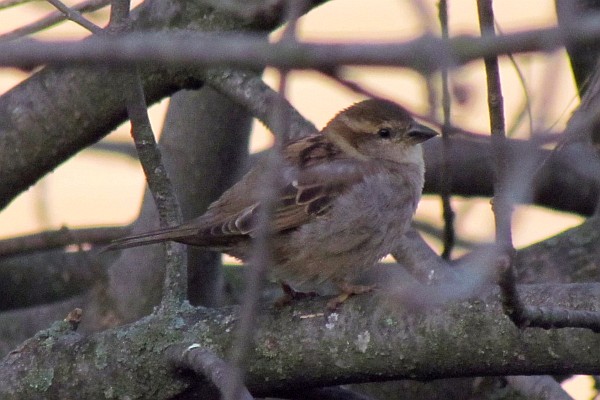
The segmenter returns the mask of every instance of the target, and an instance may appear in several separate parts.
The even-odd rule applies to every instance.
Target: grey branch
[[[0,180],[3,184],[0,190],[0,209],[4,207],[18,194],[36,182],[39,178],[82,149],[96,142],[125,120],[126,114],[120,80],[115,79],[114,65],[104,61],[91,68],[79,68],[51,67],[45,68],[0,97],[0,120],[7,122],[0,129]],[[269,31],[277,27],[279,15],[272,15],[264,20],[239,21],[217,12],[204,4],[188,3],[183,8],[178,0],[148,0],[132,12],[133,23],[131,29],[165,32],[170,29],[239,29]],[[183,88],[196,89],[202,86],[204,80],[203,71],[194,68],[178,67],[166,68],[155,67],[140,68],[147,101],[151,104]],[[324,1],[315,0],[310,3],[312,8]],[[30,99],[37,99],[33,104]]]
[[[325,306],[324,300],[311,300],[280,311],[264,309],[257,322],[256,344],[246,382],[248,389],[257,395],[298,388],[325,386],[370,380],[425,379],[453,376],[548,374],[576,373],[593,374],[600,372],[600,353],[586,350],[600,347],[600,336],[584,329],[545,330],[541,329],[519,330],[503,315],[497,290],[482,299],[451,304],[423,312],[395,309],[382,310],[377,301],[367,296],[352,298],[334,318],[319,316]],[[238,308],[207,309],[187,307],[169,315],[155,314],[130,325],[84,337],[71,331],[65,322],[59,322],[26,342],[0,362],[0,398],[19,393],[21,398],[66,397],[75,392],[82,398],[91,398],[108,391],[115,396],[166,398],[182,392],[189,382],[171,369],[162,352],[173,343],[196,342],[222,356],[233,337],[232,329],[238,314]],[[542,306],[555,305],[572,308],[599,309],[600,284],[568,284],[564,285],[523,285],[518,288],[527,303]],[[79,379],[71,379],[76,372]]]
[[[42,30],[53,26],[67,19],[67,17],[61,11],[56,11],[39,20],[32,23],[18,28],[10,32],[0,35],[0,40],[11,40],[38,32]],[[72,9],[81,13],[92,12],[109,5],[109,0],[87,0],[73,6]]]
[[[200,377],[207,379],[218,388],[223,395],[227,388],[227,378],[232,373],[231,368],[223,359],[214,354],[211,350],[204,348],[198,344],[193,344],[188,346],[174,345],[167,353],[168,357],[175,366],[179,368],[189,369],[195,372]],[[240,388],[241,395],[237,398],[241,400],[252,400],[253,398],[245,387]]]
[[[123,64],[154,63],[163,65],[228,66],[255,68],[270,66],[287,69],[333,69],[343,65],[375,65],[405,67],[428,73],[444,67],[457,67],[481,58],[527,52],[550,52],[572,43],[584,44],[597,41],[600,36],[600,19],[590,15],[568,30],[557,27],[539,29],[491,37],[460,36],[449,39],[443,39],[428,35],[403,43],[358,43],[326,44],[302,42],[296,43],[269,43],[262,35],[190,32],[182,31],[175,33],[134,33],[116,38],[93,37],[80,42],[24,40],[17,43],[13,42],[0,43],[0,66],[27,66],[54,63],[104,63],[109,59],[113,65]]]

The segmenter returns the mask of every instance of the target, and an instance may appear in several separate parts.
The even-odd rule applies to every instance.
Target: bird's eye
[[[382,128],[378,130],[377,134],[382,138],[389,138],[391,137],[391,133],[390,129],[386,128]]]

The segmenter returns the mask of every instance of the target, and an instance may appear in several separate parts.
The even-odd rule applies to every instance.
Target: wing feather
[[[282,170],[283,179],[279,184],[279,197],[272,215],[272,227],[276,233],[294,229],[316,218],[326,218],[333,202],[370,174],[382,171],[380,162],[359,160],[346,156],[321,134],[304,138],[287,146],[284,155],[285,164]],[[235,240],[254,235],[258,224],[258,216],[261,209],[260,192],[266,167],[264,162],[257,165],[239,182],[228,190],[215,202],[211,205],[205,214],[178,227],[182,230],[196,229],[198,243],[217,242],[222,243],[228,239]]]

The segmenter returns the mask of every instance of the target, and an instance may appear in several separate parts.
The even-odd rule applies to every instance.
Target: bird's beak
[[[410,127],[407,133],[409,137],[413,139],[416,143],[420,143],[432,138],[433,137],[438,135],[438,133],[432,129],[424,125],[422,125],[416,122],[413,122]]]

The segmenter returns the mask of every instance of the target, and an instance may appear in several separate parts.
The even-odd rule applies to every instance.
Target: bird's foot
[[[279,282],[283,292],[283,295],[276,300],[274,304],[276,308],[281,308],[290,304],[292,301],[302,299],[316,297],[318,294],[315,292],[302,292],[294,290],[291,286],[283,282]]]
[[[352,295],[362,294],[370,292],[376,288],[376,285],[357,285],[351,284],[347,282],[343,282],[338,285],[341,292],[338,296],[328,301],[327,308],[331,311],[335,310]]]

